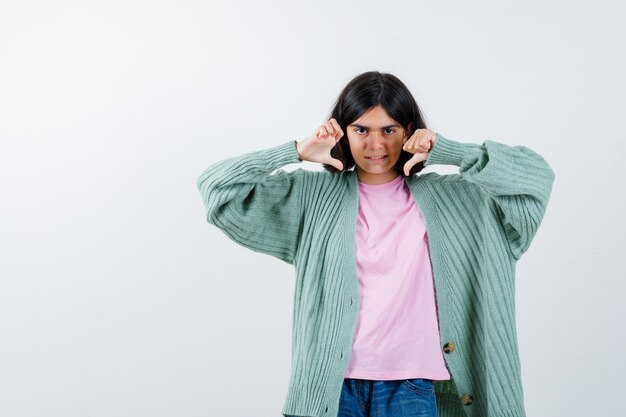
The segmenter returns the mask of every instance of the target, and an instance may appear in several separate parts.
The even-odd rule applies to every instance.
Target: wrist
[[[298,154],[298,161],[304,161],[304,159],[302,159],[302,145],[296,140],[293,141],[296,142],[296,151]]]
[[[296,151],[298,155],[298,159],[299,161],[303,161],[300,148],[300,143],[296,140],[294,140],[295,144]]]
[[[470,143],[466,143],[446,138],[438,133],[436,139],[433,143],[427,159],[425,163],[425,166],[436,164],[451,165],[460,166],[466,154],[470,152],[474,152],[481,147],[481,145]]]

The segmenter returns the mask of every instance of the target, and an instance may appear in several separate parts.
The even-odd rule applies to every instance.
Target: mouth
[[[371,156],[365,156],[365,160],[366,159],[374,161],[380,161],[385,159],[389,156],[387,155],[373,155]]]

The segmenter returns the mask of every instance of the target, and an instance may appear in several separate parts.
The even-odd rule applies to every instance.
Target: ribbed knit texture
[[[452,378],[448,381],[435,381],[439,417],[525,417],[515,319],[515,263],[528,248],[543,218],[554,180],[554,172],[540,155],[525,146],[511,146],[487,140],[482,145],[453,141],[438,134],[425,165],[446,164],[459,166],[459,174],[441,175],[433,172],[404,178],[423,213],[426,224],[434,279],[442,348],[451,341],[456,349],[443,355]],[[337,417],[342,384],[349,359],[360,301],[355,258],[355,231],[358,203],[356,171],[336,173],[298,169],[288,173],[278,168],[299,161],[295,141],[291,140],[278,146],[245,154],[214,163],[201,174],[196,182],[205,206],[207,222],[218,227],[234,241],[252,250],[274,256],[294,266],[296,279],[294,292],[292,357],[290,382],[282,413],[296,416]],[[472,396],[472,404],[462,404],[466,395]]]

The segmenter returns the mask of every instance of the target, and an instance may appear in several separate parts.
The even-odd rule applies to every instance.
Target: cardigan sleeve
[[[209,223],[218,227],[231,239],[237,243],[252,250],[273,256],[292,264],[296,253],[303,215],[302,204],[302,187],[304,170],[299,168],[292,172],[277,169],[287,164],[300,162],[295,139],[271,148],[249,152],[245,154],[216,162],[203,171],[197,179],[197,187],[204,203],[206,219]]]
[[[508,240],[511,253],[517,261],[528,248],[543,218],[550,195],[555,176],[554,172],[542,156],[525,146],[511,146],[486,139],[482,145],[460,142],[445,138],[437,133],[437,138],[424,165],[443,164],[459,166],[459,173],[461,177],[480,186],[488,196],[493,199],[499,209],[501,222]]]

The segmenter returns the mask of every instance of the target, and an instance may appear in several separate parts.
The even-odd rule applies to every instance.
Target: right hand
[[[302,141],[298,142],[296,146],[298,152],[301,160],[305,161],[317,162],[331,165],[339,170],[343,170],[343,165],[341,161],[331,156],[330,151],[343,136],[344,133],[335,118],[331,118],[317,129],[313,134]]]

